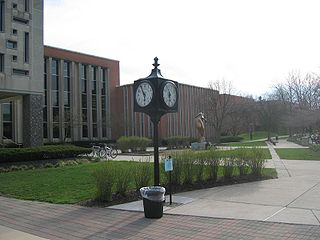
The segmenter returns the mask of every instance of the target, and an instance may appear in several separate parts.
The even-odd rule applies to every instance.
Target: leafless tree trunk
[[[208,117],[207,116],[208,125],[210,125],[214,128],[215,132],[215,137],[214,142],[220,142],[221,135],[223,128],[226,124],[225,120],[230,113],[233,106],[232,103],[232,98],[236,96],[231,95],[233,91],[232,83],[224,80],[221,81],[218,81],[210,83],[209,87],[211,90],[215,90],[219,92],[219,94],[217,94],[213,91],[213,94],[209,95],[208,102],[208,109],[206,110]]]
[[[291,136],[293,130],[297,131],[304,132],[308,129],[308,131],[313,131],[312,129],[317,127],[319,121],[320,115],[320,79],[319,75],[309,73],[302,77],[299,73],[292,72],[288,76],[286,83],[276,85],[274,93],[278,100],[282,101],[284,105],[286,105],[288,110],[288,114],[286,117],[286,122]]]
[[[262,126],[267,132],[268,134],[268,140],[270,140],[272,131],[273,132],[278,132],[278,131],[281,126],[283,122],[283,118],[285,113],[285,107],[282,102],[274,99],[274,96],[270,95],[267,95],[263,97],[265,98],[260,98],[258,104],[258,108],[259,119]]]

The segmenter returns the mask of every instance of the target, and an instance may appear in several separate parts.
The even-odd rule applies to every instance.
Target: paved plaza
[[[263,239],[267,240],[274,239],[320,239],[320,230],[319,226],[311,225],[302,225],[268,222],[244,220],[192,216],[174,215],[165,214],[161,219],[145,219],[142,212],[136,212],[116,210],[105,208],[88,208],[75,205],[61,205],[24,201],[0,197],[0,225],[10,228],[14,233],[7,233],[0,232],[0,240],[24,239],[37,240],[41,238],[50,239],[89,239],[93,240],[112,239],[211,239]]]
[[[157,220],[144,218],[141,201],[105,208],[88,208],[75,205],[60,205],[13,199],[0,197],[0,239],[66,239],[320,239],[320,161],[297,161],[280,159],[274,150],[274,146],[268,145],[273,158],[268,162],[268,166],[275,166],[280,178],[270,180],[218,187],[182,193],[173,196],[173,201],[181,204],[174,207],[166,206],[163,218]],[[291,143],[280,140],[276,147],[295,146]]]

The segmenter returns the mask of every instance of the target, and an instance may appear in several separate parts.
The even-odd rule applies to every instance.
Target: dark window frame
[[[24,0],[24,8],[25,12],[29,12],[30,10],[30,4],[29,0]]]
[[[30,49],[29,44],[30,40],[29,39],[29,32],[25,32],[24,37],[24,62],[27,63],[29,62],[29,47]]]
[[[28,76],[29,75],[29,71],[27,70],[13,68],[12,70],[12,74],[14,75],[23,76]]]
[[[6,46],[9,50],[10,49],[16,50],[18,45],[18,43],[16,41],[8,40],[7,39]]]
[[[2,132],[3,136],[9,139],[13,139],[14,134],[13,133],[13,106],[12,102],[7,102],[9,103],[3,103],[2,106],[2,111],[1,111],[3,122],[2,120],[2,125],[3,129]],[[5,116],[5,106],[6,106],[9,105],[9,118],[8,120]],[[8,125],[10,129],[8,132]],[[7,134],[8,133],[10,134]]]
[[[29,22],[29,20],[17,17],[14,16],[13,18],[13,22],[14,21],[18,23],[24,24],[28,24]]]
[[[3,73],[4,72],[5,62],[4,54],[2,53],[0,53],[0,72]]]
[[[1,0],[0,3],[0,31],[3,32],[5,31],[5,1]]]

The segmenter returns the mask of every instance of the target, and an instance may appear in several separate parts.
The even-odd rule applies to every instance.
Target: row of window
[[[92,137],[98,137],[98,125],[99,119],[101,119],[102,133],[102,137],[107,137],[107,111],[108,113],[106,90],[107,86],[106,75],[107,73],[105,69],[100,69],[94,65],[90,69],[92,74],[89,82],[88,83],[89,66],[84,64],[80,64],[80,83],[81,87],[80,104],[81,111],[79,117],[74,117],[78,114],[72,113],[71,104],[71,96],[73,93],[71,86],[71,76],[70,72],[71,66],[70,62],[63,61],[63,89],[60,85],[60,59],[51,59],[51,63],[50,65],[51,71],[50,78],[48,74],[49,60],[45,58],[44,81],[45,98],[44,107],[44,138],[47,138],[49,129],[47,116],[49,109],[52,109],[52,116],[53,128],[52,132],[53,138],[60,138],[60,130],[63,126],[65,130],[64,137],[71,138],[71,125],[76,122],[80,123],[80,126],[83,138],[89,137],[88,116],[91,116]],[[97,86],[97,77],[100,71],[101,77],[101,97],[99,100],[97,96],[98,91]],[[48,95],[49,91],[51,96],[51,107],[48,106]],[[62,89],[63,93],[62,102],[58,95]],[[87,85],[89,84],[92,93],[89,96]],[[60,123],[60,117],[62,113],[59,110],[63,108],[62,122]],[[88,102],[91,100],[91,109],[88,108]],[[98,101],[101,101],[100,108],[98,108]],[[50,91],[48,88],[50,83]]]

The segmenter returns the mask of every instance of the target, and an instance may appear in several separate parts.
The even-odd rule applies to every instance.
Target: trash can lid
[[[146,191],[150,192],[148,191],[156,192],[160,192],[165,193],[165,188],[160,186],[147,186],[149,187],[144,187],[140,188],[140,191]]]
[[[140,188],[140,192],[143,197],[148,197],[157,196],[162,197],[165,193],[165,188],[160,186],[150,186],[148,187],[144,187]]]

